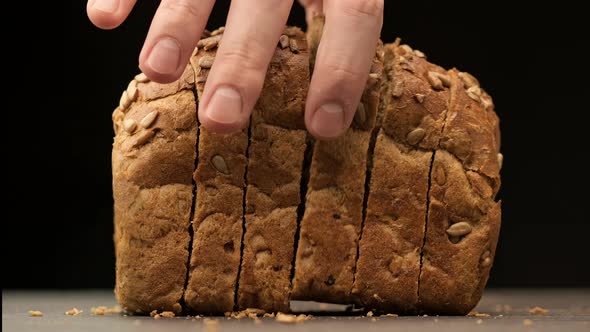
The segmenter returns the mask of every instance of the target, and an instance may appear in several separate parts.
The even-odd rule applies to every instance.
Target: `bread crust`
[[[432,169],[428,226],[423,254],[423,264],[420,282],[420,306],[422,311],[444,314],[466,314],[475,307],[482,295],[493,260],[501,222],[501,203],[494,200],[500,186],[498,154],[500,147],[498,118],[493,111],[491,100],[473,80],[464,80],[459,77],[465,74],[454,69],[449,71],[452,83],[451,88],[450,110],[444,129],[440,147],[435,156]],[[465,235],[454,236],[450,225],[457,224],[469,225]]]
[[[304,214],[300,224],[300,235],[296,257],[295,272],[293,282],[293,299],[302,300],[311,300],[336,303],[348,303],[353,300],[351,295],[357,259],[358,243],[363,217],[363,206],[367,166],[371,136],[376,120],[382,71],[382,49],[380,44],[373,62],[370,75],[352,126],[343,136],[330,141],[316,141],[310,167],[310,174]],[[316,33],[309,49],[316,49],[321,37],[321,28],[311,27]],[[323,24],[323,20],[315,19],[314,24]]]
[[[194,178],[197,188],[193,224],[193,242],[188,281],[184,299],[189,309],[194,312],[210,314],[221,314],[233,310],[235,303],[235,291],[240,262],[240,250],[242,235],[243,201],[245,185],[244,177],[247,163],[246,154],[248,143],[248,129],[225,135],[215,134],[200,126],[198,145],[198,163]],[[200,48],[191,58],[191,64],[194,68],[197,94],[201,98],[210,66],[203,64],[202,59],[206,57],[215,58],[216,47],[210,49]],[[222,33],[215,37],[221,39]]]
[[[291,286],[291,276],[295,237],[297,227],[298,209],[300,202],[300,188],[307,135],[304,124],[304,116],[306,95],[309,83],[309,60],[304,33],[298,29],[290,28],[284,38],[299,45],[295,54],[289,47],[277,47],[270,64],[262,92],[252,116],[247,178],[245,229],[238,295],[238,309],[259,308],[269,312],[288,311]]]
[[[420,271],[420,254],[424,238],[429,174],[433,151],[440,139],[448,102],[449,89],[433,90],[426,77],[430,71],[445,73],[444,69],[428,63],[424,58],[417,56],[407,45],[393,44],[385,45],[385,69],[379,109],[383,112],[383,118],[375,145],[364,227],[359,252],[359,258],[353,291],[363,305],[369,309],[386,312],[413,313],[417,311],[418,297],[418,282]]]
[[[145,314],[155,309],[180,313],[186,273],[190,237],[188,230],[193,193],[191,176],[194,168],[196,132],[196,103],[191,90],[194,84],[194,76],[191,68],[187,67],[181,79],[175,83],[163,85],[145,81],[139,84],[137,80],[132,81],[113,117],[116,135],[113,143],[112,160],[115,233],[114,237],[116,257],[116,283],[115,292],[119,303],[128,312]]]

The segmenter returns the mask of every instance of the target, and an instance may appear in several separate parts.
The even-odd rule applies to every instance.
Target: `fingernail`
[[[327,138],[334,138],[338,136],[342,133],[344,126],[344,109],[338,104],[333,103],[329,104],[325,104],[318,109],[313,116],[311,123],[311,129],[317,134]]]
[[[93,4],[92,5],[93,8],[107,13],[115,13],[117,10],[119,6],[119,0],[95,0]]]
[[[240,94],[232,88],[226,87],[221,87],[216,90],[207,107],[205,114],[212,120],[221,124],[232,124],[240,121],[242,109],[242,99]]]
[[[172,74],[176,72],[179,65],[181,52],[179,44],[174,39],[168,38],[163,38],[157,42],[155,46],[152,49],[146,64],[154,71],[160,74]]]

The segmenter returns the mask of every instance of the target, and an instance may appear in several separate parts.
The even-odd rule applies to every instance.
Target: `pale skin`
[[[308,21],[314,13],[325,13],[326,23],[323,36],[319,49],[306,103],[305,120],[308,131],[318,139],[333,139],[343,134],[351,124],[366,82],[382,26],[384,0],[298,0],[306,9]],[[226,29],[200,101],[198,117],[202,125],[213,132],[226,133],[238,130],[245,126],[261,91],[266,71],[286,22],[294,0],[232,0],[226,24]],[[139,68],[152,80],[163,83],[172,82],[180,77],[205,27],[215,0],[162,0],[154,17],[139,58]],[[88,0],[87,11],[90,19],[98,28],[113,29],[120,25],[130,13],[137,0]]]

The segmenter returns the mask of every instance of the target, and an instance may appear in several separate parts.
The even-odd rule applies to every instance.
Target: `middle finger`
[[[199,119],[206,128],[216,132],[225,133],[241,129],[247,122],[261,91],[268,66],[284,28],[294,0],[232,0],[225,31],[207,80],[199,110]]]

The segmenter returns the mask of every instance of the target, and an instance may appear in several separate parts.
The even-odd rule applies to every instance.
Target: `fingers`
[[[331,139],[339,136],[346,131],[352,121],[366,83],[377,44],[382,24],[383,8],[383,0],[325,0],[323,3],[326,20],[323,35],[316,58],[314,71],[307,100],[305,117],[306,125],[310,133],[319,139]]]
[[[223,38],[217,51],[216,58],[208,77],[199,108],[199,120],[209,130],[222,133],[232,132],[241,128],[246,124],[262,88],[268,65],[275,50],[280,36],[285,26],[292,5],[294,0],[233,0],[230,9]]]
[[[141,70],[151,79],[157,82],[164,83],[172,82],[180,77],[199,38],[205,26],[215,0],[162,0],[153,20],[148,34],[139,58]]]
[[[306,20],[308,25],[311,24],[312,20],[315,15],[323,13],[323,0],[299,0],[299,1],[306,11]]]
[[[127,17],[131,11],[136,1],[137,0],[89,0],[87,4],[87,14],[92,23],[98,27],[104,29],[113,29],[120,25]]]

